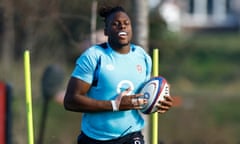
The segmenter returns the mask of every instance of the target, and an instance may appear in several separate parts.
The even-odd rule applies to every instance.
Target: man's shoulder
[[[100,43],[102,44],[97,44],[93,45],[87,49],[84,53],[86,54],[84,55],[102,55],[104,52],[106,48],[107,50],[107,44],[105,43]]]
[[[138,53],[145,54],[143,55],[148,55],[146,51],[142,46],[134,44],[131,44],[131,46],[133,50],[134,51]]]

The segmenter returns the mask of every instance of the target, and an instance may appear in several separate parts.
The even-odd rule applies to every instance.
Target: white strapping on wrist
[[[115,100],[111,100],[112,107],[113,111],[118,111],[118,106],[117,108],[116,101]]]

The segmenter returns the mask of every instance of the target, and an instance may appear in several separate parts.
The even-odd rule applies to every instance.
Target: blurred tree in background
[[[159,14],[159,5],[154,8],[150,9],[146,19],[139,19],[140,15],[147,11],[141,11],[140,6],[147,6],[139,4],[139,0],[97,0],[98,6],[105,5],[120,5],[124,6],[132,18],[134,26],[134,37],[133,41],[144,46],[151,56],[153,47],[160,49],[160,74],[166,77],[171,84],[171,94],[182,96],[183,102],[182,106],[161,117],[160,126],[160,138],[166,141],[184,143],[196,143],[199,141],[216,142],[220,138],[227,142],[235,142],[240,141],[239,137],[240,127],[238,122],[239,116],[237,101],[239,100],[240,72],[240,48],[239,31],[225,32],[188,32],[184,31],[177,33],[171,32],[167,30],[167,24]],[[40,86],[41,76],[45,68],[49,65],[53,63],[61,64],[67,72],[64,78],[68,79],[76,58],[91,44],[91,32],[95,31],[91,28],[92,18],[92,8],[94,0],[72,0],[68,1],[60,0],[0,0],[0,80],[4,80],[11,83],[14,89],[14,98],[13,102],[14,118],[14,142],[17,144],[25,144],[26,131],[25,120],[23,74],[23,51],[28,48],[31,53],[32,78],[35,124],[38,125],[40,109],[42,105],[41,101]],[[79,114],[73,114],[65,112],[62,106],[50,101],[51,108],[49,112],[50,117],[46,127],[46,143],[70,143],[78,133],[76,126],[79,122]],[[104,25],[101,19],[97,15],[95,32],[102,30]],[[146,29],[142,29],[140,24],[150,26]],[[64,129],[58,125],[64,126]]]
[[[33,1],[23,0],[20,1],[16,0],[2,0],[0,5],[1,13],[1,41],[3,42],[1,46],[1,59],[9,63],[13,60],[19,60],[24,49],[30,49],[33,58],[35,62],[42,61],[42,56],[46,57],[50,56],[52,58],[61,58],[62,61],[66,61],[77,55],[84,49],[81,45],[85,39],[89,39],[91,30],[90,28],[91,16],[91,12],[92,0],[73,0],[70,2],[66,1],[52,0],[31,0]],[[99,1],[99,6],[105,3],[109,5],[115,3],[123,5],[127,5],[127,1],[117,1],[111,2],[102,0],[104,1]],[[101,19],[97,18],[97,29],[101,29],[103,25]]]

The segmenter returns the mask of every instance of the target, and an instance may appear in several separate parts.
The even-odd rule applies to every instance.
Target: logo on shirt
[[[124,91],[128,89],[129,88],[132,90],[130,91],[129,92],[127,95],[131,95],[134,89],[134,86],[132,82],[128,80],[123,80],[119,82],[117,86],[117,93],[119,94]]]
[[[142,73],[142,66],[138,64],[136,67],[137,71],[140,73]]]

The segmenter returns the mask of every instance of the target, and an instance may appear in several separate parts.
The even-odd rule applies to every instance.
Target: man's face
[[[130,19],[126,13],[122,12],[117,12],[113,14],[109,16],[109,17],[106,24],[105,33],[108,37],[110,42],[115,45],[122,46],[129,45],[132,38],[132,28]]]

